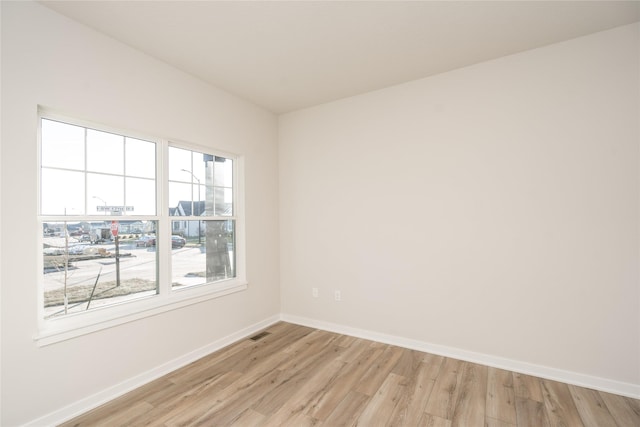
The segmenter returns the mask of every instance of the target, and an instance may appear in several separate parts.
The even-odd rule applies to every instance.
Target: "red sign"
[[[111,224],[111,232],[114,237],[118,235],[118,224],[116,221],[112,221]]]

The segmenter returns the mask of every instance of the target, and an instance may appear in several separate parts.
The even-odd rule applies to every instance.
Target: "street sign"
[[[135,209],[134,208],[133,206],[115,206],[101,205],[97,205],[95,209],[99,212],[109,212],[114,213],[131,212]]]
[[[118,224],[116,221],[112,221],[111,224],[111,232],[114,237],[116,237],[118,234]]]

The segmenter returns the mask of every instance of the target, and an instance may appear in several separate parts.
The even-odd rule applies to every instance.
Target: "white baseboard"
[[[224,347],[247,337],[279,321],[281,316],[277,315],[261,321],[182,356],[134,377],[60,409],[25,424],[26,427],[54,426],[80,415],[141,386],[199,359]]]
[[[346,326],[288,314],[281,314],[281,320],[291,323],[379,342],[443,356],[471,362],[565,383],[638,399],[640,399],[640,385],[612,380],[559,369],[508,359],[461,349],[433,344],[396,336]]]

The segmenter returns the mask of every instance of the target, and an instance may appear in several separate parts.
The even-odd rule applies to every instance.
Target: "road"
[[[120,243],[120,277],[122,281],[134,278],[156,281],[156,247],[136,247],[135,243]],[[173,276],[172,283],[183,285],[203,284],[205,280],[203,276],[206,269],[206,254],[200,247],[185,246],[185,247],[172,249],[172,264]],[[84,285],[93,285],[100,273],[100,282],[116,280],[115,258],[108,257],[74,262],[68,273],[67,286]],[[64,271],[53,271],[44,274],[44,291],[60,288],[64,286]],[[95,249],[101,248],[114,255],[116,246],[112,243],[107,244],[91,245]],[[121,256],[125,254],[131,254],[131,256]]]

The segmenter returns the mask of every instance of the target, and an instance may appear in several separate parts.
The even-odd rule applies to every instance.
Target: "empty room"
[[[0,254],[1,377],[0,424],[6,426],[103,425],[232,426],[640,426],[640,1],[295,1],[0,1],[1,41]]]

